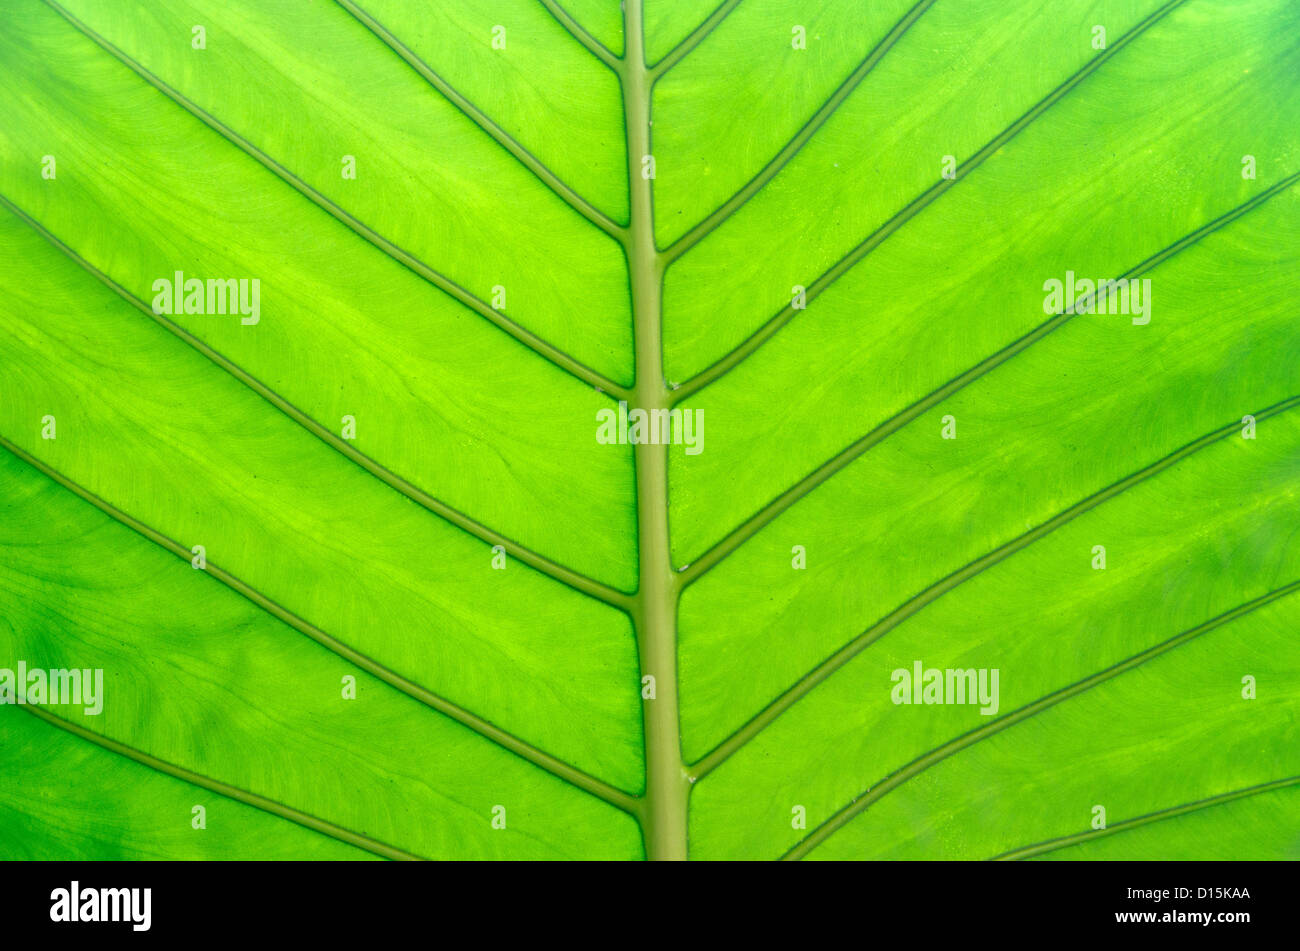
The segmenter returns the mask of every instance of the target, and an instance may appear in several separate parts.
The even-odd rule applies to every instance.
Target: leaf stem
[[[646,785],[640,818],[647,859],[684,860],[687,856],[687,804],[691,782],[682,759],[677,693],[676,630],[679,581],[671,563],[668,525],[667,446],[647,442],[634,445],[638,534],[639,583],[631,611],[637,637],[642,683]],[[633,303],[635,362],[634,404],[643,410],[667,409],[670,399],[662,368],[662,284],[664,261],[654,245],[652,180],[643,176],[642,157],[650,155],[650,98],[653,79],[645,64],[642,0],[624,0],[626,51],[619,73],[624,97],[630,200],[630,225],[626,248]],[[646,697],[645,677],[654,677],[653,697]]]

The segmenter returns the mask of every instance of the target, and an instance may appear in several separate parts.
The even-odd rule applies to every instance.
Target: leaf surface
[[[128,0],[14,0],[0,32],[0,447],[0,667],[103,669],[103,714],[41,702],[0,708],[0,851],[18,858],[1300,858],[1300,321],[1300,10],[1285,0],[1065,0],[1047,16],[1032,2],[541,0],[136,3]],[[702,446],[601,443],[595,421],[620,403],[701,415]],[[159,313],[155,283],[175,276],[259,280],[260,314]],[[895,674],[922,667],[999,673],[995,706],[896,703]],[[1149,320],[1049,306],[1044,282],[1067,276],[1148,281]]]

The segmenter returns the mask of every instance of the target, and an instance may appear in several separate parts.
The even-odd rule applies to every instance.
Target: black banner
[[[462,944],[466,929],[494,939],[516,931],[533,942],[579,930],[601,944],[668,932],[697,937],[715,933],[777,935],[776,929],[796,927],[814,943],[841,943],[834,935],[876,936],[909,933],[921,938],[1080,937],[1112,936],[1181,941],[1200,936],[1216,942],[1295,935],[1297,867],[1294,863],[812,863],[771,867],[759,864],[646,865],[497,863],[146,863],[40,862],[1,864],[0,912],[7,937],[66,935],[82,940],[205,937],[373,938],[399,928]]]

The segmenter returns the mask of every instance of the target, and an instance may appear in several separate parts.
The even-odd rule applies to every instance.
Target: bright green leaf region
[[[12,859],[965,859],[1300,858],[1300,4],[1282,0],[820,0],[176,0],[9,0],[0,19],[0,857]]]

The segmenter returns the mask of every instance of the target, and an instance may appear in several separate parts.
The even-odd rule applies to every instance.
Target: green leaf
[[[333,2],[13,0],[0,35],[0,447],[0,691],[8,669],[103,671],[102,710],[16,682],[1,719],[0,840],[5,858],[1300,858],[1300,321],[1300,9],[1286,0],[1025,2],[726,0],[710,10],[685,0],[339,0]],[[602,443],[596,421],[622,403],[694,419],[699,442]],[[159,303],[175,276],[259,281],[258,308],[177,313]],[[955,696],[902,689],[916,670],[970,671],[986,697]],[[1078,308],[1049,298],[1066,274],[1145,287],[1141,304],[1116,284]]]

